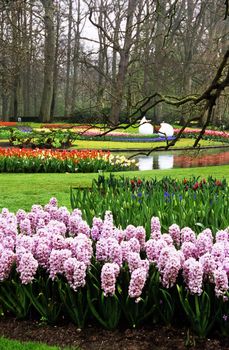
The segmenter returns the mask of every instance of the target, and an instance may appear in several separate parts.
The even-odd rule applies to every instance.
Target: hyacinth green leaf
[[[100,316],[93,304],[94,301],[97,301],[97,299],[93,298],[92,300],[89,289],[88,287],[87,292],[87,299],[89,307],[93,315],[98,322],[106,328],[107,328],[107,324]]]
[[[116,328],[118,324],[120,317],[121,312],[119,304],[119,301],[116,295],[105,297],[103,291],[101,294],[101,307],[104,320],[104,321],[107,325],[107,328],[112,330]]]
[[[195,304],[196,316],[197,320],[200,320],[201,312],[200,313],[199,301],[198,296],[195,295]]]
[[[58,283],[59,294],[64,306],[66,309],[71,319],[79,328],[83,328],[85,324],[86,316],[87,318],[88,310],[89,306],[88,305],[85,301],[83,297],[83,292],[84,291],[80,290],[76,292],[72,290],[68,283],[63,282],[59,280]]]
[[[155,305],[150,303],[149,302],[149,298],[148,296],[144,297],[143,296],[139,298],[137,302],[136,301],[136,300],[127,296],[125,301],[122,305],[123,312],[130,325],[134,328],[141,324],[143,321],[150,317],[155,310]]]
[[[204,291],[200,296],[196,295],[194,297],[194,308],[189,301],[190,296],[188,292],[184,293],[182,286],[177,286],[177,288],[180,300],[187,317],[191,324],[194,331],[201,337],[206,337],[206,336],[214,324],[215,322],[215,317],[211,318],[211,302],[208,294]]]
[[[92,284],[96,291],[97,290],[99,293],[100,289],[99,277],[97,277],[95,273],[96,273],[97,272],[96,267],[92,264],[91,263],[91,268],[88,272],[88,274],[90,278],[90,283]],[[94,270],[95,272],[94,274],[93,272]]]
[[[168,291],[165,290],[160,288],[160,292],[162,297],[163,302],[165,305],[165,307],[162,312],[160,312],[160,315],[163,320],[165,324],[170,324],[173,316],[174,314],[174,301],[171,295]],[[160,311],[160,307],[159,306],[159,311]]]
[[[34,306],[40,315],[42,319],[46,320],[47,322],[52,324],[55,323],[60,313],[62,305],[53,298],[54,293],[54,289],[56,289],[56,285],[54,288],[52,281],[51,282],[51,287],[50,284],[50,280],[48,277],[45,282],[43,280],[41,276],[38,280],[38,284],[40,289],[44,288],[45,289],[38,293],[34,291],[33,285],[29,284],[25,291],[28,296],[29,297],[31,302]]]
[[[12,283],[2,283],[0,289],[0,300],[5,308],[9,310],[18,318],[25,318],[28,314],[30,306],[30,302],[25,293],[26,289],[21,286],[20,282],[18,283],[13,280],[12,279]]]
[[[38,297],[33,294],[32,285],[29,285],[27,289],[25,289],[25,292],[30,299],[32,303],[38,312],[43,316],[46,314],[46,310],[42,303],[41,303],[37,300],[42,299],[46,302],[46,299],[45,301],[43,293],[39,293]]]

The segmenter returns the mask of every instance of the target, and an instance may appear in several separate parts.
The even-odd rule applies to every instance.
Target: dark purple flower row
[[[127,142],[125,141],[134,142],[162,142],[167,140],[170,141],[175,139],[175,137],[167,137],[169,138],[161,137],[153,138],[147,137],[149,138],[138,137],[140,138],[134,137],[131,138],[127,137],[112,137],[112,141],[122,141]]]

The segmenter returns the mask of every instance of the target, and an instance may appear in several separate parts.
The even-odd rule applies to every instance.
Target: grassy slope
[[[98,176],[98,174],[0,174],[0,209],[6,207],[13,211],[17,211],[20,207],[26,210],[30,209],[32,204],[43,204],[47,203],[51,196],[55,196],[59,200],[59,204],[66,206],[70,209],[69,190],[71,186],[90,186],[92,179]],[[210,175],[219,179],[225,177],[229,182],[229,165],[198,168],[159,170],[155,170],[140,172],[141,171],[116,173],[118,175],[124,175],[131,177],[135,176],[148,178],[153,177],[161,178],[164,176],[169,176],[181,179],[185,177],[190,177],[194,176],[207,177]]]
[[[41,343],[28,342],[22,343],[18,341],[5,339],[6,338],[0,338],[0,349],[3,350],[3,349],[6,350],[60,350],[60,348],[55,346],[53,346],[51,347]]]
[[[106,150],[119,149],[125,149],[123,150],[130,149],[128,150],[135,149],[151,149],[155,147],[164,146],[166,145],[166,142],[124,142],[104,141],[100,141],[80,140],[76,140],[74,148],[80,149],[84,148],[91,149],[102,149]],[[191,139],[181,139],[181,140],[177,142],[176,146],[171,149],[174,149],[179,148],[192,147],[195,140]],[[222,142],[218,142],[206,140],[201,140],[200,145],[204,147],[207,146],[220,146],[224,145]],[[228,145],[228,143],[226,144],[225,145]]]

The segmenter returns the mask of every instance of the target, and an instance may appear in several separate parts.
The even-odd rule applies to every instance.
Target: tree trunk
[[[22,75],[23,79],[22,78],[23,108],[23,116],[27,116],[29,115],[30,103],[30,89],[31,91],[30,82],[30,51],[30,46],[29,48],[30,42],[30,38],[28,34],[27,12],[24,6],[23,11],[23,27],[22,40],[23,48],[25,52],[25,56],[23,60],[23,71]],[[31,10],[32,12],[32,7]]]
[[[116,80],[113,87],[112,96],[112,103],[110,119],[109,121],[111,125],[117,125],[119,122],[120,114],[123,100],[124,84],[128,67],[130,51],[132,44],[133,20],[134,16],[134,12],[136,8],[138,1],[136,0],[129,0],[128,4],[127,15],[126,27],[124,40],[124,44],[123,48],[120,53],[120,57],[119,68]]]
[[[72,28],[72,0],[69,0],[69,5],[68,24],[68,33],[67,52],[67,66],[66,79],[65,98],[65,107],[64,116],[67,117],[69,116],[70,110],[70,91],[69,93],[70,87],[70,75],[71,55],[71,48]]]
[[[152,19],[150,16],[145,22],[145,34],[144,53],[144,58],[143,77],[143,87],[142,91],[143,97],[148,96],[150,96],[149,95],[151,91],[151,86],[150,82],[152,79],[151,73],[152,71],[152,67],[150,66],[150,62],[151,58],[150,51],[152,44],[152,38],[151,40],[152,32],[152,28],[151,30],[152,23]],[[149,13],[150,9],[149,1],[147,1],[146,4],[147,13]]]
[[[54,5],[53,0],[41,0],[45,11],[44,21],[45,25],[45,38],[44,61],[44,81],[42,97],[40,111],[40,117],[43,122],[50,122],[51,118],[51,108],[53,93],[53,72],[54,68],[55,46],[55,41],[54,18]]]
[[[103,32],[100,29],[98,33],[99,39],[99,47],[98,68],[98,83],[97,81],[98,86],[97,101],[97,106],[98,110],[101,110],[102,105],[103,95],[105,88],[105,81],[104,77],[105,71],[105,58],[106,52],[104,36]],[[104,3],[103,5],[103,0],[100,0],[100,7],[98,23],[101,28],[102,26],[105,30],[105,19],[103,13],[103,9]]]
[[[71,107],[71,115],[74,115],[75,112],[76,100],[77,93],[79,97],[79,91],[77,91],[78,78],[79,66],[80,45],[80,24],[81,20],[80,15],[80,0],[78,0],[77,7],[77,21],[75,33],[74,53],[73,64],[73,81],[72,88]]]
[[[22,9],[17,2],[11,4],[11,15],[12,37],[12,52],[11,50],[13,69],[13,78],[12,76],[13,86],[11,98],[11,113],[16,120],[18,117],[23,115],[23,98],[22,79],[23,73],[22,68],[23,64],[22,57],[22,34],[23,32],[21,23],[22,15]]]
[[[155,37],[155,53],[154,76],[154,90],[157,91],[162,91],[163,89],[164,74],[163,59],[164,57],[163,52],[163,48],[165,32],[165,26],[166,4],[166,0],[162,0],[159,2],[157,2],[156,12],[157,14],[156,30]],[[162,121],[162,105],[160,104],[154,107],[154,123],[158,123],[158,122]]]
[[[119,45],[119,34],[121,21],[120,17],[120,13],[119,10],[116,14],[115,20],[114,37],[114,44],[112,54],[112,90],[115,91],[115,87],[117,70],[117,52],[116,47],[120,46]],[[111,104],[112,102],[112,95],[111,97]]]
[[[24,110],[23,115],[26,116],[31,116],[32,112],[31,108],[32,86],[31,82],[32,78],[32,62],[33,40],[33,4],[34,0],[30,2],[29,9],[29,16],[27,16],[26,1],[27,0],[23,0],[25,1],[24,14],[23,18],[24,22],[23,39],[23,47],[25,52],[23,72],[23,100]],[[27,23],[28,17],[29,19],[29,23]]]
[[[6,71],[7,63],[6,58],[5,45],[2,46],[1,55],[1,59],[0,57],[1,65],[1,96],[2,104],[1,102],[2,108],[2,112],[1,114],[4,121],[8,121],[9,120],[8,109],[8,101],[9,97],[8,95],[7,80]],[[0,31],[1,30],[0,34],[1,42],[3,43],[5,38],[4,37],[4,15],[3,17],[2,15]]]
[[[59,46],[59,42],[60,24],[60,6],[57,11],[56,18],[56,34],[55,53],[54,65],[53,80],[53,94],[51,106],[51,119],[53,118],[55,111],[56,104],[56,100],[58,85],[58,70],[59,72],[58,64]]]

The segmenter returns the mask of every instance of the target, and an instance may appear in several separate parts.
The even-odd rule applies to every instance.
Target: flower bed
[[[180,181],[166,177],[161,180],[153,179],[148,180],[132,178],[117,178],[111,175],[110,178],[99,177],[98,181],[94,180],[92,185],[92,189],[72,189],[71,198],[72,208],[78,208],[82,210],[87,221],[91,224],[94,215],[104,215],[106,210],[111,210],[114,216],[115,224],[124,227],[130,223],[134,225],[144,225],[148,236],[150,235],[150,219],[152,215],[158,216],[163,224],[162,229],[166,232],[169,226],[175,222],[182,227],[189,226],[195,231],[200,231],[205,227],[211,227],[214,232],[229,225],[228,207],[229,209],[229,189],[225,180],[221,181],[210,177],[206,179],[193,178]]]
[[[156,133],[152,135],[141,135],[137,133],[130,133],[126,132],[112,131],[102,136],[104,140],[116,141],[145,142],[159,142],[168,140],[169,141],[175,139],[176,135],[179,131],[179,129],[174,129],[175,136],[166,138],[161,136]],[[84,138],[97,139],[104,133],[104,131],[96,128],[88,128],[83,126],[81,127],[74,127],[72,130],[77,133],[80,138]],[[229,132],[220,131],[206,130],[202,138],[206,140],[211,140],[227,142],[229,141]],[[183,132],[182,137],[189,138],[193,138],[200,133],[200,129],[196,129],[186,128]]]
[[[17,122],[6,122],[0,121],[0,127],[6,127],[4,126],[9,127],[7,126],[12,127],[13,127],[17,125]]]
[[[229,142],[229,133],[224,131],[210,130],[205,130],[203,137],[204,140],[211,140],[218,141]],[[182,136],[182,137],[193,138],[194,136],[199,134],[201,130],[200,129],[196,129],[186,128],[183,133]],[[174,133],[177,134],[180,130],[178,129],[174,129]]]
[[[59,129],[71,128],[76,132],[84,135],[91,136],[99,135],[109,129],[95,128],[89,125],[83,125],[75,126],[71,124],[44,124],[40,127],[45,128],[61,128]],[[112,131],[107,134],[108,138],[109,136],[118,137],[129,137],[136,138],[134,137],[141,138],[139,137],[145,138],[149,137],[150,138],[153,136],[149,135],[141,135],[136,132],[137,133],[131,133],[123,131]],[[229,138],[229,132],[224,131],[210,130],[205,130],[205,136],[209,136],[225,138]],[[184,134],[197,134],[202,130],[200,129],[186,128],[184,131]],[[181,130],[175,128],[173,133],[177,133]]]
[[[92,227],[84,220],[80,210],[76,209],[71,213],[64,207],[58,207],[56,199],[52,198],[44,208],[39,205],[34,205],[30,213],[20,210],[14,215],[4,208],[0,215],[0,242],[1,246],[0,263],[0,298],[3,314],[11,313],[19,318],[39,319],[54,324],[65,318],[69,319],[81,328],[89,322],[98,322],[103,328],[116,329],[121,323],[134,327],[144,324],[157,323],[169,324],[174,323],[190,326],[200,336],[205,337],[213,327],[228,336],[229,294],[228,286],[229,262],[229,229],[219,230],[214,237],[210,229],[205,229],[197,236],[190,227],[181,228],[175,224],[169,226],[168,233],[162,234],[160,220],[156,217],[152,217],[150,222],[151,230],[149,239],[146,239],[145,227],[129,225],[122,229],[114,225],[112,212],[107,211],[103,220],[94,216]]]
[[[55,172],[55,173],[60,172],[60,173],[67,172],[73,173],[78,172],[98,172],[99,170],[104,171],[115,171],[136,169],[136,161],[131,161],[122,156],[117,156],[115,157],[108,152],[104,152],[95,150],[80,151],[74,150],[70,151],[50,150],[43,150],[37,149],[33,150],[29,149],[22,149],[14,148],[10,149],[0,148],[0,172],[15,172],[19,173],[30,172],[42,172],[46,173]]]
[[[76,126],[78,127],[73,127],[73,130],[78,133],[87,136],[93,136],[100,135],[104,133],[104,130],[99,129],[101,128],[96,128],[84,126]],[[130,133],[123,131],[112,131],[107,134],[104,136],[111,137],[119,137],[130,138],[128,137],[135,138],[152,138],[152,135],[141,135],[138,133]],[[205,134],[203,135],[207,136],[218,137],[226,139],[229,138],[229,133],[224,131],[209,130],[205,130]],[[202,129],[196,129],[186,128],[183,133],[186,134],[190,134],[194,135],[199,133]],[[181,129],[174,129],[174,133],[177,134],[180,130]],[[153,134],[153,137],[157,137],[157,134]]]
[[[229,132],[213,130],[205,130],[205,131],[204,135],[209,136],[225,138],[229,138]],[[185,128],[184,133],[197,134],[202,130],[200,129]],[[177,133],[181,130],[178,129],[174,129],[174,132]]]
[[[111,131],[104,135],[104,133],[110,129],[105,129],[88,126],[86,125],[74,126],[74,124],[43,124],[40,131],[33,129],[28,137],[24,131],[20,132],[11,128],[11,135],[10,142],[15,145],[19,145],[24,146],[30,143],[32,148],[32,146],[39,147],[40,145],[45,146],[45,145],[57,148],[71,146],[72,141],[78,139],[105,140],[109,141],[149,142],[160,142],[168,140],[169,141],[173,140],[176,136],[166,138],[156,133],[151,135],[142,135],[138,133],[130,133],[123,131]],[[229,133],[224,131],[206,130],[202,139],[229,142]],[[181,136],[187,138],[192,138],[200,132],[200,129],[196,129],[186,128]],[[28,126],[21,126],[24,124],[13,122],[0,122],[0,127],[12,127],[17,126],[22,129],[28,129]],[[174,129],[175,134],[179,133],[179,129]]]

